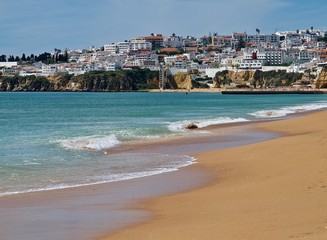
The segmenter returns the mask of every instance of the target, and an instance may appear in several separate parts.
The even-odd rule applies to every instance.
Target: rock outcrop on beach
[[[191,89],[192,87],[192,81],[191,77],[189,73],[181,72],[179,72],[172,76],[173,77],[168,78],[168,84],[170,88],[175,89]]]
[[[138,69],[136,70],[109,72],[99,72],[87,73],[82,75],[76,76],[66,74],[57,76],[47,77],[25,76],[27,77],[17,76],[7,77],[5,76],[0,78],[0,91],[82,91],[105,92],[135,91],[145,89],[158,88],[158,72],[154,72],[149,70]]]
[[[327,67],[324,67],[321,71],[317,79],[316,84],[316,88],[327,88]]]

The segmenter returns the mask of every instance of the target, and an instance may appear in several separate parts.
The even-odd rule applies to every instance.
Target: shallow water
[[[285,95],[233,96],[216,93],[193,93],[188,95],[181,93],[0,93],[0,196],[15,194],[25,192],[56,189],[137,178],[172,171],[193,163],[194,159],[184,155],[181,149],[173,153],[161,152],[140,152],[136,155],[123,152],[112,154],[110,150],[130,142],[139,142],[186,135],[199,134],[210,134],[205,131],[190,131],[185,128],[190,123],[196,123],[200,128],[216,124],[250,121],[262,119],[279,118],[289,114],[324,108],[327,106],[327,95]],[[217,148],[227,143],[221,142]]]

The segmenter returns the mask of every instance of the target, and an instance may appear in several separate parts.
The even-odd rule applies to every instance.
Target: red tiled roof
[[[177,52],[177,48],[163,48],[159,50],[162,52]]]
[[[144,39],[147,40],[163,40],[163,36],[145,36]]]

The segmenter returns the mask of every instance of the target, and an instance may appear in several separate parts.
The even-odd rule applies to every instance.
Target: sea
[[[132,153],[114,150],[128,144],[153,141],[163,138],[209,133],[204,127],[213,125],[283,118],[292,114],[327,108],[327,94],[307,95],[224,95],[220,93],[156,93],[138,92],[116,93],[66,92],[0,92],[0,197],[30,192],[45,191],[119,181],[149,176],[174,171],[194,163],[196,159],[185,155],[150,153]],[[187,126],[193,122],[199,127],[200,131],[187,130]]]

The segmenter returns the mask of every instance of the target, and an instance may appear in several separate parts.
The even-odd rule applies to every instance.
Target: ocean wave
[[[285,107],[278,109],[265,110],[257,111],[249,114],[257,118],[274,118],[283,117],[288,115],[291,114],[304,112],[317,110],[325,108],[327,108],[327,102],[317,102],[319,103],[311,104],[306,104],[293,106]]]
[[[61,146],[67,149],[78,150],[89,150],[98,151],[111,148],[121,143],[114,134],[112,134],[108,136],[100,136],[82,137],[70,139],[60,140],[59,142]]]
[[[168,163],[164,166],[160,166],[144,169],[139,171],[135,171],[122,173],[116,173],[107,175],[90,177],[78,183],[69,183],[71,184],[63,183],[56,183],[58,181],[49,180],[48,182],[55,183],[47,186],[34,187],[24,190],[8,191],[4,192],[0,192],[0,197],[12,195],[45,191],[58,190],[64,189],[73,188],[96,185],[106,183],[122,181],[140,178],[157,175],[170,172],[176,171],[181,168],[188,166],[195,163],[197,159],[193,157],[187,156],[178,156],[163,154],[157,154],[155,155],[163,160],[168,160],[163,162]],[[178,161],[172,160],[177,156]],[[150,153],[148,157],[152,156]],[[172,159],[170,161],[167,159]],[[1,191],[4,190],[0,188]]]
[[[224,117],[220,117],[220,118],[204,120],[189,120],[179,121],[172,123],[171,123],[167,126],[170,131],[173,132],[185,132],[187,131],[187,127],[191,124],[195,124],[198,128],[203,128],[214,125],[224,124],[229,123],[244,122],[248,121],[247,119],[243,118],[236,118]]]

